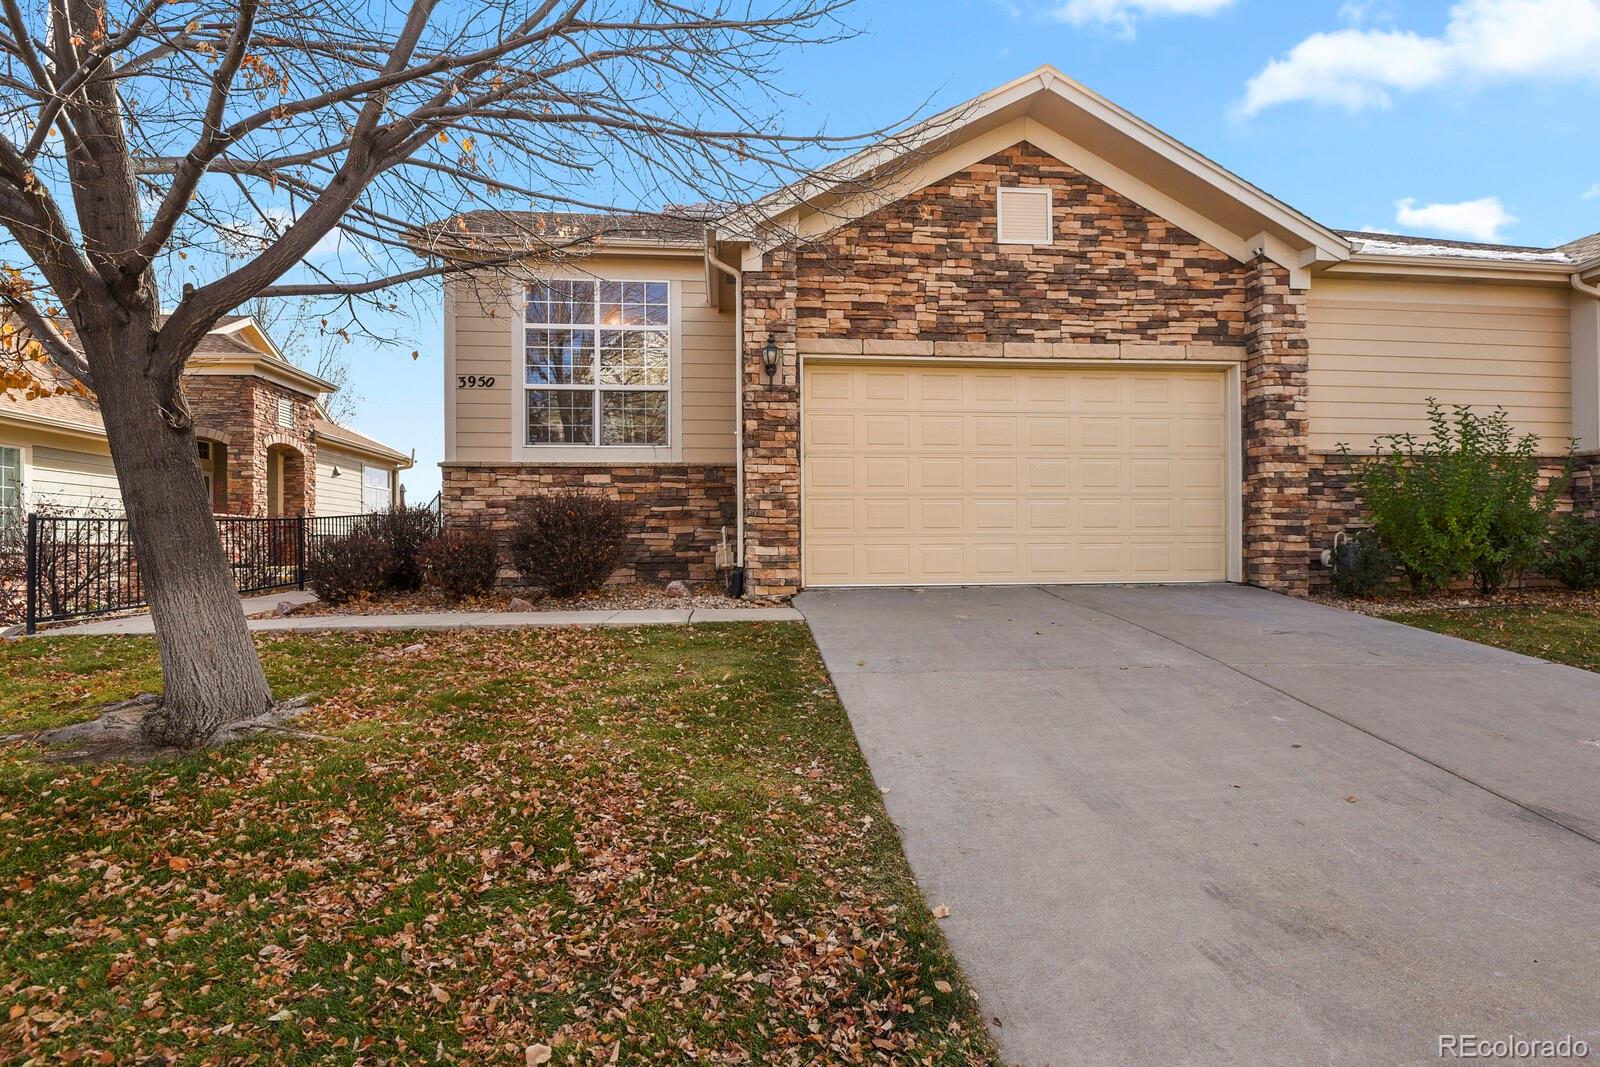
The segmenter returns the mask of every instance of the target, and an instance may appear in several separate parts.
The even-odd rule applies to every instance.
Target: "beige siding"
[[[105,445],[55,434],[18,429],[0,429],[0,444],[24,447],[24,483],[25,505],[29,508],[92,509],[120,513],[122,509],[121,495],[109,450]]]
[[[1370,449],[1376,435],[1401,432],[1426,433],[1425,399],[1435,395],[1444,405],[1469,404],[1482,411],[1505,406],[1520,431],[1540,434],[1550,450],[1562,451],[1571,432],[1570,359],[1570,304],[1567,289],[1542,287],[1322,277],[1313,281],[1308,308],[1310,345],[1309,412],[1312,449],[1329,451],[1346,442],[1355,450]]]
[[[316,490],[316,514],[320,516],[360,514],[361,510],[361,482],[362,460],[357,457],[339,452],[320,445],[317,450]],[[339,477],[332,476],[335,466],[339,471]]]
[[[516,284],[496,279],[482,282],[456,281],[445,287],[451,335],[446,370],[447,460],[501,462],[516,459],[514,403],[520,397],[522,368],[516,328],[522,301]],[[734,373],[733,312],[707,306],[703,261],[698,257],[596,256],[582,262],[582,270],[598,277],[653,278],[673,281],[680,300],[676,306],[680,364],[673,386],[680,422],[672,437],[681,444],[681,461],[695,463],[733,463],[734,454]],[[458,388],[458,377],[467,375],[495,377],[493,388]],[[607,462],[604,450],[595,449],[595,463]]]

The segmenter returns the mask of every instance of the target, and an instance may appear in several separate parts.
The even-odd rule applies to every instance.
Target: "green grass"
[[[0,749],[0,1044],[21,1059],[307,1062],[522,1062],[529,1045],[552,1045],[554,1063],[992,1063],[996,1060],[973,1001],[914,882],[813,644],[802,626],[741,624],[721,627],[265,637],[258,642],[276,692],[321,694],[305,725],[331,741],[272,739],[143,766],[71,767],[40,763],[30,743]],[[0,733],[59,724],[158,684],[153,644],[143,638],[48,638],[0,645]]]
[[[1386,616],[1392,620],[1592,671],[1600,671],[1600,616],[1593,609],[1553,607],[1483,607],[1474,608],[1403,612]]]

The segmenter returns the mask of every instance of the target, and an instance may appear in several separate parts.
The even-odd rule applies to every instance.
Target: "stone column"
[[[1288,270],[1259,255],[1246,266],[1247,359],[1242,373],[1243,445],[1243,572],[1247,583],[1298,595],[1308,591],[1311,559],[1309,475],[1310,467],[1307,409],[1308,342],[1306,335],[1306,292],[1291,289]]]
[[[799,379],[795,329],[795,256],[790,249],[768,252],[763,270],[744,273],[742,358],[745,560],[747,590],[759,596],[788,596],[800,590],[800,528]],[[769,386],[762,364],[762,353],[770,338],[780,351],[778,371]]]

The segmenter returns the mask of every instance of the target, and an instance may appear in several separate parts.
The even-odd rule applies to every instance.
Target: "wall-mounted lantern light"
[[[330,476],[335,478],[341,476],[341,473],[338,467],[336,465],[332,467]]]
[[[762,362],[769,386],[773,383],[778,366],[779,350],[775,342],[770,337],[762,352]]]

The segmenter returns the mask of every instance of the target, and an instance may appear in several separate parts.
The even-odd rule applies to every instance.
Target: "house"
[[[1507,408],[1520,430],[1538,434],[1554,467],[1575,437],[1580,453],[1572,505],[1593,513],[1600,425],[1600,234],[1556,248],[1508,247],[1331,230],[1047,66],[758,201],[708,220],[688,210],[654,215],[530,215],[521,225],[582,247],[515,271],[478,269],[446,286],[446,443],[442,502],[447,517],[505,522],[522,497],[563,485],[603,491],[623,500],[635,518],[628,573],[639,578],[711,577],[714,544],[727,528],[754,593],[784,596],[814,586],[1237,581],[1298,593],[1320,578],[1320,552],[1359,511],[1339,444],[1370,449],[1376,435],[1425,430],[1424,399]],[[506,218],[471,212],[435,230],[435,253],[464,257],[497,246]]]
[[[408,455],[328,420],[319,401],[337,387],[287,361],[253,317],[235,316],[224,320],[203,340],[185,371],[184,388],[193,411],[199,462],[218,514],[266,516],[291,515],[345,515],[383,509],[403,500],[397,473],[412,465]],[[98,408],[93,399],[70,393],[28,400],[0,394],[0,523],[16,521],[31,508],[121,512],[120,490]]]

